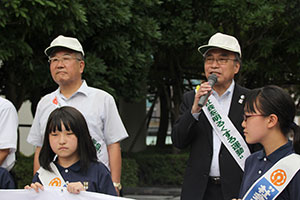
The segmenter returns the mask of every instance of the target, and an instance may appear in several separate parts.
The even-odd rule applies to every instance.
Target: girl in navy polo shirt
[[[296,112],[295,104],[289,94],[279,87],[273,85],[253,90],[247,94],[244,112],[245,110],[244,120],[242,124],[244,129],[244,133],[247,143],[252,144],[259,143],[263,146],[262,150],[254,153],[247,158],[245,165],[245,169],[239,197],[243,198],[251,186],[281,159],[290,155],[293,153],[300,154],[300,129],[298,125],[294,123],[294,119]],[[266,191],[265,195],[263,199],[270,199],[273,194],[276,200],[293,200],[300,199],[300,192],[299,188],[300,182],[300,171],[295,171],[297,172],[281,193],[271,194],[275,191],[270,187],[265,187]],[[277,181],[281,181],[285,179],[285,175],[281,172],[282,174],[273,175]],[[289,140],[290,133],[293,133],[293,142]],[[271,176],[265,176],[271,180],[272,180],[272,173]],[[261,182],[267,185],[269,182]],[[260,179],[263,181],[267,179]],[[273,190],[267,191],[271,188]]]
[[[25,189],[33,188],[38,192],[39,187],[43,191],[43,185],[52,186],[65,186],[70,193],[78,193],[85,190],[88,191],[102,193],[116,196],[117,194],[112,182],[110,172],[103,163],[97,161],[96,151],[88,130],[87,124],[83,116],[79,111],[72,107],[65,106],[55,109],[49,116],[45,132],[44,142],[39,156],[39,160],[41,167],[35,175],[30,186],[25,186]]]

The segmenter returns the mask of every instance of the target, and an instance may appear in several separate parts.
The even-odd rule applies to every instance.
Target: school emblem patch
[[[61,186],[61,182],[60,178],[56,177],[54,178],[49,182],[49,186],[53,186],[60,187]]]
[[[278,169],[273,172],[272,173],[270,177],[271,182],[275,185],[277,186],[281,186],[282,185],[286,182],[287,176],[284,170],[280,169]]]

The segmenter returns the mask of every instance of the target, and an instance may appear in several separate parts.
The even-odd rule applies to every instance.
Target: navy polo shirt
[[[10,173],[4,168],[0,167],[0,189],[16,189],[16,187],[13,179]]]
[[[110,172],[104,164],[100,162],[94,162],[90,163],[90,165],[86,173],[83,173],[80,169],[80,161],[79,161],[67,168],[65,168],[54,162],[60,173],[66,183],[76,182],[80,181],[83,185],[87,187],[86,191],[95,192],[111,195],[117,196],[116,191],[113,185],[111,177]],[[38,171],[33,178],[32,182],[34,183],[37,182],[41,183],[40,179],[38,177]]]
[[[267,157],[264,150],[262,150],[254,153],[247,158],[245,165],[245,169],[242,184],[240,189],[240,193],[239,198],[243,197],[254,182],[258,179],[265,173],[278,161],[282,158],[294,153],[294,152],[291,140],[289,142],[279,148],[268,156]],[[300,199],[300,169],[287,186],[275,200],[293,200]]]

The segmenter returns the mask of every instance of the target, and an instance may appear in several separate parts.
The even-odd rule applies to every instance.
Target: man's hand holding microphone
[[[204,105],[207,103],[207,100],[212,91],[212,89],[214,85],[217,81],[217,77],[215,74],[211,74],[208,78],[208,81],[200,85],[200,88],[198,88],[195,95],[194,102],[192,109],[192,113],[199,113]]]

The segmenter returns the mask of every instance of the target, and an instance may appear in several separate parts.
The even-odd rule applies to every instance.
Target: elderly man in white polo
[[[121,120],[113,97],[105,91],[95,88],[89,87],[86,82],[82,77],[85,66],[83,49],[79,41],[75,38],[67,37],[60,35],[52,41],[49,47],[45,49],[45,53],[49,58],[50,70],[53,80],[58,84],[59,88],[55,91],[45,96],[39,101],[34,119],[27,141],[36,147],[34,159],[34,174],[39,168],[39,155],[43,140],[46,123],[49,115],[55,108],[66,105],[74,107],[80,111],[84,116],[87,122],[89,130],[97,152],[98,159],[106,165],[110,169],[113,182],[117,192],[121,189],[121,156],[120,141],[128,137],[127,132]]]

